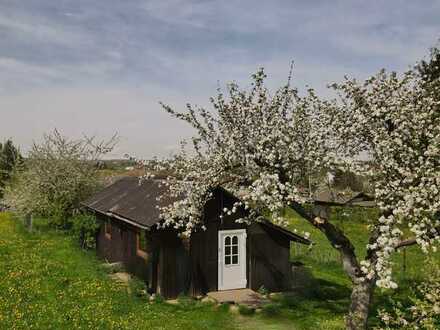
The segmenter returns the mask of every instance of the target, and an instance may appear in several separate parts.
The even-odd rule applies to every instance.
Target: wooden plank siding
[[[192,280],[191,295],[201,295],[211,291],[218,291],[218,230],[247,229],[246,257],[247,273],[247,287],[257,291],[262,286],[271,291],[280,291],[289,289],[291,281],[290,274],[290,239],[276,233],[269,228],[257,223],[248,226],[244,224],[237,223],[236,220],[244,215],[241,209],[235,214],[226,216],[220,221],[219,216],[224,207],[231,207],[236,199],[217,191],[213,199],[208,202],[205,208],[205,216],[204,223],[207,230],[195,233],[191,237],[191,246],[190,250],[191,262],[191,274]]]
[[[151,246],[151,251],[148,251],[147,258],[139,257],[136,252],[137,248],[137,233],[140,229],[102,215],[97,217],[102,223],[97,235],[97,255],[101,258],[109,262],[122,262],[127,270],[146,282],[149,288],[154,291],[156,282],[156,277],[153,270],[155,266],[157,255],[154,254],[155,248],[154,243]],[[111,223],[111,238],[107,237],[104,230],[104,225],[105,221]],[[154,242],[151,234],[147,231],[147,237]]]
[[[235,221],[244,216],[245,211],[240,208],[236,214],[220,218],[224,207],[230,208],[237,199],[221,190],[216,190],[213,198],[205,205],[203,222],[206,227],[206,231],[200,230],[193,233],[189,241],[184,244],[175,230],[151,228],[145,232],[148,241],[147,254],[145,258],[137,255],[137,240],[136,236],[140,229],[130,224],[100,214],[96,214],[102,225],[97,236],[97,255],[111,262],[123,262],[127,270],[146,282],[151,292],[156,292],[167,298],[177,297],[180,293],[185,293],[195,296],[218,290],[218,230],[246,229],[247,233],[246,252],[247,287],[257,291],[262,286],[271,291],[282,291],[290,288],[291,274],[289,257],[291,239],[281,231],[259,223],[254,223],[249,226]],[[104,226],[105,221],[111,221],[111,239],[106,237]]]
[[[102,224],[99,230],[97,240],[97,252],[98,256],[110,262],[122,262],[127,271],[135,275],[146,283],[150,291],[159,293],[165,297],[175,297],[182,293],[187,293],[190,285],[189,254],[174,230],[158,230],[146,231],[146,237],[149,242],[146,258],[137,255],[137,234],[141,229],[135,227],[107,217],[99,216]],[[104,224],[107,220],[111,223],[111,239],[105,235]]]
[[[248,279],[248,287],[254,290],[258,290],[263,286],[270,291],[284,291],[290,289],[291,284],[290,253],[290,241],[280,235],[276,235],[267,228],[259,224],[252,224],[248,230],[248,248],[250,261]]]
[[[165,297],[176,297],[182,293],[187,294],[190,286],[190,279],[189,254],[182,242],[182,241],[174,230],[162,230],[155,233],[157,244],[159,251],[159,261],[157,267],[158,280],[157,285],[156,292]]]

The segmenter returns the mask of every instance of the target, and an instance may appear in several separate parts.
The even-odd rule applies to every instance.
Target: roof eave
[[[81,203],[81,205],[92,211],[109,217],[114,218],[129,224],[135,227],[146,230],[150,230],[152,228],[151,227],[137,223],[137,222],[131,220],[110,211],[102,211],[89,206],[83,203]]]
[[[311,245],[313,242],[306,238],[294,233],[289,230],[275,224],[266,219],[263,223],[263,224],[276,230],[282,233],[288,237],[289,237],[291,241],[294,241],[303,244],[307,245]]]

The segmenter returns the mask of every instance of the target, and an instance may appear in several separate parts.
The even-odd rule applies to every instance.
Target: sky
[[[11,137],[26,153],[33,141],[39,142],[43,134],[56,128],[65,135],[74,138],[86,135],[105,140],[117,132],[121,140],[110,157],[120,157],[125,154],[145,158],[166,156],[176,150],[180,140],[191,135],[190,127],[166,114],[160,106],[159,100],[182,111],[187,103],[209,107],[209,97],[216,94],[216,89],[234,80],[246,88],[250,83],[250,77],[260,66],[266,69],[269,87],[275,88],[286,82],[291,60],[295,62],[293,84],[301,89],[308,85],[327,96],[326,84],[343,80],[344,74],[363,79],[382,69],[403,71],[428,54],[428,49],[437,44],[440,34],[440,1],[429,0],[421,1],[374,0],[366,1],[322,1],[192,0],[92,0],[0,0],[0,141]]]

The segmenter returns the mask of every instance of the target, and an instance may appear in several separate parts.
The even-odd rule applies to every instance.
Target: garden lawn
[[[100,262],[92,252],[84,252],[77,248],[71,237],[61,232],[43,230],[39,233],[29,233],[24,231],[19,224],[15,222],[10,214],[0,212],[0,329],[153,329],[234,329],[234,324],[230,313],[223,309],[218,309],[210,305],[198,303],[175,306],[163,303],[148,304],[145,300],[129,295],[125,290],[108,278],[107,274],[99,267]]]
[[[328,330],[344,328],[344,316],[348,310],[351,285],[349,280],[342,270],[339,254],[330,246],[324,235],[290,212],[291,229],[310,232],[314,245],[312,249],[298,244],[291,244],[291,261],[301,261],[314,277],[304,282],[304,287],[292,296],[275,298],[270,307],[261,313],[248,316],[233,314],[225,306],[217,307],[201,303],[190,302],[177,305],[162,303],[149,304],[144,299],[131,295],[110,279],[100,266],[101,261],[96,258],[94,252],[83,252],[68,234],[38,226],[35,233],[29,233],[7,213],[0,213],[0,329],[214,329],[244,329],[248,330],[263,329]],[[370,325],[377,324],[377,307],[389,307],[389,298],[406,302],[411,289],[423,278],[424,256],[417,247],[409,247],[406,253],[406,268],[403,267],[404,257],[402,253],[395,256],[396,277],[400,286],[397,290],[376,291],[374,307],[371,314]],[[368,231],[365,219],[368,215],[353,214],[345,216],[340,212],[333,217],[334,223],[343,228],[356,247],[359,255],[364,255]]]

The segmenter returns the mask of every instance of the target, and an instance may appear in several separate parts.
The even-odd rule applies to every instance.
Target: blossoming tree
[[[353,283],[350,309],[347,318],[347,329],[366,329],[369,306],[375,285],[386,287],[396,287],[392,279],[390,256],[399,247],[419,243],[426,251],[438,236],[436,214],[440,204],[438,187],[440,183],[439,158],[439,106],[426,89],[421,88],[415,75],[410,72],[401,77],[383,72],[361,84],[354,80],[348,80],[341,84],[332,86],[341,94],[339,100],[326,101],[319,98],[311,88],[303,97],[289,83],[271,95],[264,85],[265,73],[260,69],[253,77],[252,88],[248,91],[239,89],[238,84],[229,84],[227,97],[220,90],[217,97],[211,99],[213,111],[188,105],[186,112],[180,113],[165,105],[164,109],[172,115],[189,123],[198,132],[192,140],[193,152],[182,147],[182,152],[170,160],[156,163],[156,170],[170,170],[174,175],[167,178],[170,194],[185,197],[161,210],[164,226],[173,226],[188,235],[195,230],[202,230],[201,213],[204,204],[211,196],[211,188],[221,185],[240,196],[241,201],[229,209],[224,209],[224,213],[234,213],[239,206],[248,209],[250,215],[240,221],[258,221],[258,213],[271,212],[274,223],[285,224],[283,216],[286,207],[292,208],[306,221],[321,231],[341,256],[343,268]],[[357,255],[349,238],[322,213],[309,212],[304,206],[310,199],[314,185],[310,181],[321,169],[347,165],[356,173],[370,176],[375,186],[375,196],[382,213],[380,219],[371,219],[368,253],[363,260]],[[415,238],[403,239],[403,226],[409,227]],[[359,156],[368,156],[369,162],[359,161]]]
[[[365,305],[364,310],[359,316],[368,312],[368,307],[375,284],[381,287],[390,288],[398,287],[392,278],[392,265],[390,257],[397,249],[410,245],[419,244],[426,253],[436,248],[435,243],[439,241],[440,231],[439,211],[440,203],[440,103],[436,97],[439,91],[440,81],[436,80],[427,83],[413,71],[409,71],[400,76],[395,73],[387,73],[383,70],[363,83],[348,79],[344,83],[332,85],[340,94],[340,105],[333,109],[334,118],[332,125],[338,153],[356,173],[368,175],[374,186],[376,202],[381,212],[380,218],[371,220],[367,257],[362,262],[360,284],[353,293],[358,289],[358,303],[352,295],[352,309],[356,308],[353,304]],[[368,156],[369,162],[355,161],[363,154]],[[413,237],[409,238],[403,232],[412,232]]]

